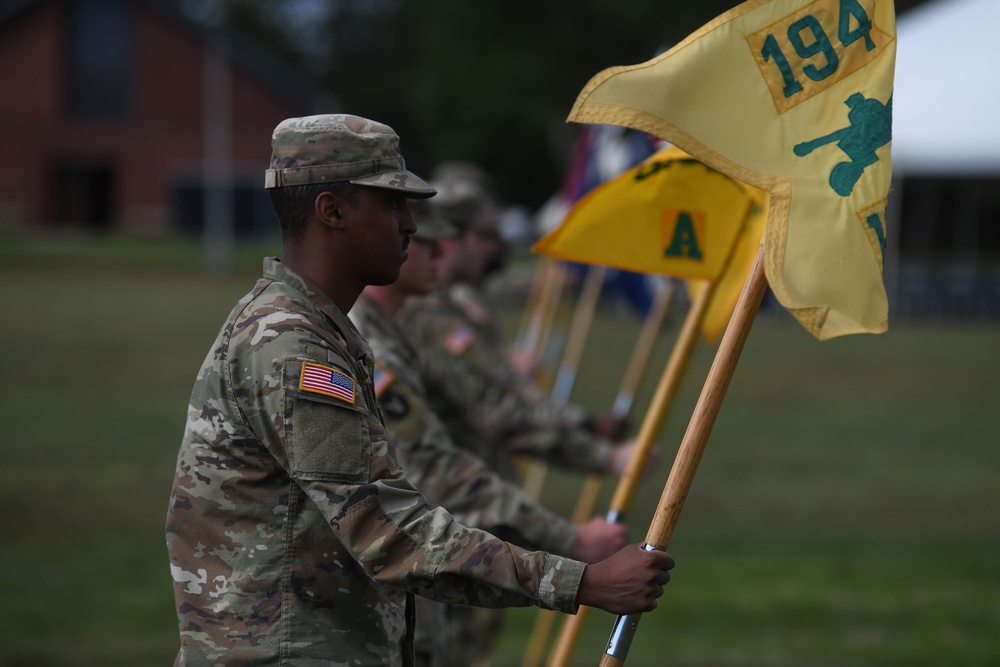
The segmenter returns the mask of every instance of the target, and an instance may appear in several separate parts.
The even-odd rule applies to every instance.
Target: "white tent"
[[[975,175],[1000,174],[1000,68],[996,67],[994,49],[998,47],[1000,23],[1000,0],[935,0],[901,15],[897,23],[897,55],[893,103],[893,140],[892,149],[894,169],[904,175],[931,174]]]

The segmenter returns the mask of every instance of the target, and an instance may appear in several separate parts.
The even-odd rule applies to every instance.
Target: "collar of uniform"
[[[433,294],[443,308],[464,320],[465,318],[465,312],[462,306],[456,298],[449,285],[441,285]]]
[[[378,334],[389,338],[399,352],[404,358],[404,362],[415,368],[418,363],[418,355],[409,338],[399,323],[388,314],[382,306],[362,293],[355,305],[358,316],[357,323],[365,322],[360,328],[376,329]],[[368,338],[374,337],[370,332]],[[352,308],[352,315],[356,312]]]
[[[347,317],[343,314],[335,303],[313,283],[282,263],[277,257],[266,257],[264,261],[263,273],[264,277],[288,284],[307,298],[330,319],[344,340],[346,346],[353,357],[365,363],[366,367],[370,367],[373,359],[373,355],[367,343]]]

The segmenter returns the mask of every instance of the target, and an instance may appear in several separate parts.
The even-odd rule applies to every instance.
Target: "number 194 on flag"
[[[871,18],[875,0],[840,0],[837,12],[832,10],[830,1],[816,0],[763,29],[746,36],[747,41],[770,91],[778,112],[782,113],[817,95],[874,60],[893,38],[874,26]]]

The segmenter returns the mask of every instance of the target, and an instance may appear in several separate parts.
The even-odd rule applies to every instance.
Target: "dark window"
[[[232,199],[233,233],[238,238],[254,238],[259,239],[276,238],[280,232],[280,228],[271,206],[269,194],[255,179],[251,181],[236,180],[231,191]],[[200,236],[204,230],[204,216],[205,192],[203,184],[189,181],[176,184],[172,191],[173,211],[176,229],[183,234],[191,236]]]
[[[1000,180],[995,177],[933,177],[909,177],[902,181],[902,203],[899,236],[900,257],[899,282],[895,301],[890,304],[900,315],[943,318],[1000,317]]]
[[[122,120],[130,114],[132,105],[134,48],[132,7],[128,0],[73,0],[69,3],[68,50],[68,110],[71,117],[78,120],[109,121]]]
[[[902,183],[902,225],[900,241],[904,256],[925,259],[935,259],[961,257],[975,254],[982,258],[1000,259],[1000,178],[985,178],[910,177]]]
[[[56,164],[53,170],[53,180],[52,219],[57,225],[95,230],[105,230],[109,228],[114,214],[113,210],[115,183],[113,170],[110,164],[99,162],[62,162]]]

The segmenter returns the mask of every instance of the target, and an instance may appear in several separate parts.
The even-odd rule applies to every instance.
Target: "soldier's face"
[[[428,294],[433,290],[437,282],[440,265],[441,253],[439,242],[413,238],[409,247],[409,255],[402,267],[396,285],[402,293],[408,296]]]
[[[466,235],[466,249],[469,254],[474,257],[476,261],[470,262],[470,273],[468,277],[470,282],[477,283],[483,280],[487,273],[490,266],[500,258],[499,248],[503,247],[497,243],[499,237],[492,233],[478,230],[471,230]]]
[[[485,242],[487,249],[486,254],[486,258],[482,279],[502,269],[506,263],[507,257],[507,244],[499,234],[490,232],[485,233]]]
[[[449,282],[458,282],[477,283],[483,275],[485,266],[485,260],[473,231],[467,231],[458,236],[442,240],[442,244],[445,248],[443,261],[445,277]]]
[[[386,285],[396,281],[400,268],[406,259],[409,245],[409,235],[416,231],[416,225],[406,198],[392,190],[364,187],[357,201],[354,221],[351,230],[355,240],[354,267],[362,277],[365,284],[376,285]]]

